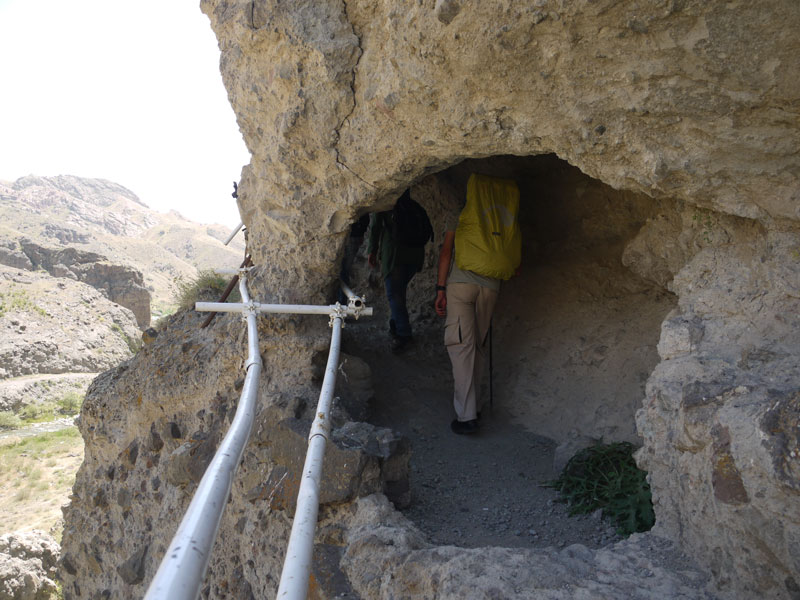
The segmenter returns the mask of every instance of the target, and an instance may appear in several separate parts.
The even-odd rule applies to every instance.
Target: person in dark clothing
[[[340,280],[348,286],[351,286],[350,275],[351,270],[359,249],[361,246],[370,222],[370,214],[365,214],[351,226],[340,271]],[[338,301],[343,305],[347,305],[348,299],[342,290],[338,291]]]
[[[413,340],[412,330],[409,318],[406,299],[407,286],[415,274],[420,271],[423,265],[425,253],[425,243],[432,238],[433,234],[429,219],[423,208],[412,199],[407,189],[397,201],[393,210],[372,214],[370,218],[370,229],[368,245],[369,265],[374,268],[380,263],[391,314],[390,329],[393,337],[391,348],[393,352],[399,353],[405,350]]]

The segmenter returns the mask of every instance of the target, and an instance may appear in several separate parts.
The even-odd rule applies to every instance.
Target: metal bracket
[[[259,305],[253,301],[247,302],[249,303],[244,303],[241,310],[241,320],[246,322],[249,315],[253,315],[257,317],[259,313],[257,306]]]
[[[344,321],[347,314],[347,309],[338,302],[336,304],[331,306],[331,309],[329,323],[329,327],[334,327],[334,321],[337,317],[341,319],[341,326],[343,329],[345,325]]]
[[[365,307],[365,298],[357,296],[353,296],[348,298],[348,308],[352,311],[352,315],[357,321],[361,314],[361,313]]]

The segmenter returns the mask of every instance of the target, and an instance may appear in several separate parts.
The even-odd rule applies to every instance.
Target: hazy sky
[[[235,202],[231,197],[232,185],[249,159],[219,74],[219,49],[207,17],[199,10],[199,0],[0,0],[0,179],[11,180],[30,174],[49,176],[62,174],[109,179],[130,189],[146,204],[159,211],[174,209],[193,221],[234,226],[240,221]]]

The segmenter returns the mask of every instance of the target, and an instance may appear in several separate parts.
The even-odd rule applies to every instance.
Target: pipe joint
[[[348,299],[348,309],[350,309],[352,316],[357,320],[365,307],[365,298],[357,296],[353,296]]]
[[[327,440],[329,439],[330,433],[330,421],[327,414],[324,412],[319,412],[313,422],[310,429],[308,437],[309,441],[316,436],[321,436]]]
[[[341,289],[347,298],[348,300],[348,314],[356,319],[358,319],[362,312],[364,311],[366,302],[364,296],[358,296],[347,284],[340,280],[340,285]]]
[[[336,304],[331,306],[329,315],[330,317],[329,323],[329,327],[333,328],[335,324],[335,319],[340,319],[342,329],[344,326],[344,320],[348,313],[348,307],[344,307],[337,301]]]

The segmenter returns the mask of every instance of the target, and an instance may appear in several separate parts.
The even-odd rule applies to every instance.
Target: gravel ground
[[[513,423],[507,407],[513,399],[495,398],[493,408],[482,411],[480,431],[476,435],[462,436],[451,433],[450,422],[455,417],[452,407],[452,379],[449,360],[436,332],[415,340],[413,347],[399,357],[390,353],[386,332],[358,323],[344,329],[343,351],[363,358],[371,366],[375,398],[371,408],[370,422],[396,430],[409,438],[412,444],[411,473],[412,505],[403,511],[436,545],[455,545],[463,547],[496,546],[530,548],[551,546],[558,548],[578,543],[591,548],[598,548],[621,540],[612,524],[601,519],[599,514],[569,517],[567,506],[557,501],[557,492],[542,485],[558,475],[552,469],[554,441],[533,434]]]
[[[411,471],[412,504],[402,512],[437,546],[451,545],[466,548],[490,547],[536,549],[547,556],[557,557],[566,578],[564,597],[578,597],[568,590],[580,584],[594,590],[609,577],[616,578],[615,591],[608,598],[671,598],[718,600],[710,575],[670,541],[650,534],[636,534],[623,539],[612,524],[596,514],[570,517],[566,505],[557,501],[557,492],[542,485],[558,475],[552,468],[555,444],[552,440],[532,434],[513,422],[508,408],[513,399],[495,397],[493,409],[484,408],[479,433],[469,436],[456,435],[449,430],[453,414],[450,363],[436,327],[423,337],[418,337],[409,351],[397,357],[389,351],[387,334],[376,326],[357,323],[344,329],[342,351],[363,358],[370,365],[375,396],[368,420],[377,425],[389,427],[408,437],[412,444]],[[597,585],[585,582],[587,567],[595,573]],[[642,565],[626,571],[620,565]]]

